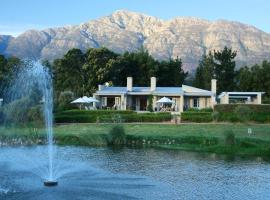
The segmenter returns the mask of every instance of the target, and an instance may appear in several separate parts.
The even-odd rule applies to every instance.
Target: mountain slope
[[[14,55],[23,58],[40,59],[47,59],[51,60],[63,56],[70,48],[78,48],[85,50],[91,47],[95,48],[104,46],[119,53],[126,51],[134,51],[144,46],[156,59],[166,59],[180,57],[183,61],[187,70],[193,70],[197,65],[202,54],[211,50],[217,50],[221,49],[225,46],[231,47],[238,52],[237,59],[238,66],[245,64],[252,64],[260,62],[264,59],[270,59],[270,35],[254,27],[242,23],[223,20],[213,21],[213,22],[197,18],[189,17],[179,17],[166,21],[150,16],[138,13],[120,10],[115,12],[111,15],[87,22],[80,25],[46,29],[41,31],[29,30],[15,38],[10,38],[5,40],[0,38],[0,52],[10,55]]]

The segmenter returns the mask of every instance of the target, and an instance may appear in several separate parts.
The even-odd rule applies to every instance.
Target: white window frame
[[[200,99],[198,98],[193,98],[193,107],[196,108],[200,108]]]

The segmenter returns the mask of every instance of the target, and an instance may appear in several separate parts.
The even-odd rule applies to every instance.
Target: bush
[[[148,100],[147,110],[150,112],[153,112],[153,95],[149,95]]]
[[[171,114],[169,113],[137,113],[133,111],[124,111],[102,110],[88,111],[86,110],[69,110],[71,111],[66,111],[60,112],[55,115],[55,121],[58,123],[94,123],[98,121],[99,122],[105,123],[134,122],[155,122],[170,121],[171,119]]]
[[[42,122],[43,120],[43,115],[42,108],[39,104],[38,106],[31,107],[28,112],[27,115],[28,121]]]
[[[234,111],[234,112],[239,120],[243,122],[250,120],[250,118],[252,113],[251,109],[247,106],[240,105],[236,107]]]
[[[228,145],[234,145],[235,143],[235,135],[233,131],[231,130],[225,130],[224,132],[225,140],[225,144]]]
[[[195,122],[211,122],[213,120],[212,115],[212,113],[208,112],[185,112],[181,113],[181,119],[182,121]]]
[[[113,126],[108,135],[108,144],[111,145],[124,145],[126,142],[126,136],[124,128],[122,125],[117,125]]]
[[[216,111],[212,112],[212,118],[214,121],[218,121],[220,116],[220,113]]]
[[[270,113],[270,105],[258,104],[260,105],[252,104],[241,104],[241,106],[246,107],[248,107],[252,112],[257,113]],[[219,112],[222,113],[231,113],[235,111],[236,107],[240,106],[238,105],[240,104],[217,104],[216,106],[215,104],[214,110]]]
[[[70,91],[63,91],[65,92],[61,92],[58,98],[57,105],[57,110],[65,110],[74,108],[75,105],[73,105],[72,106],[71,101],[74,100],[74,93]]]

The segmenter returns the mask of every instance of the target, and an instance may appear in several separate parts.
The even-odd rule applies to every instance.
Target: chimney
[[[151,82],[150,89],[151,91],[155,91],[156,89],[156,77],[151,77]]]
[[[131,77],[127,77],[127,91],[132,91],[133,83],[133,78]]]
[[[98,89],[99,91],[104,89],[105,85],[98,85]]]
[[[211,82],[211,91],[214,95],[215,96],[216,96],[217,84],[217,80],[216,79],[212,79]]]

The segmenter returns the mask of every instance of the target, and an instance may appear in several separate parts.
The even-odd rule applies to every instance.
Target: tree
[[[214,53],[210,52],[206,55],[203,56],[196,71],[195,76],[193,83],[194,86],[210,90],[211,88],[211,79],[215,78],[215,80],[216,78],[218,83],[217,92],[219,93],[225,91],[231,91],[235,89],[236,85],[235,78],[236,78],[235,63],[234,59],[236,56],[236,51],[232,51],[232,49],[225,47],[224,48],[224,49],[220,51],[214,51]]]
[[[217,87],[218,93],[219,93],[223,91],[230,91],[234,90],[235,86],[235,79],[236,75],[235,70],[235,63],[234,58],[236,57],[237,53],[236,51],[232,51],[232,49],[225,46],[223,50],[221,51],[214,51],[215,66],[215,70],[214,70],[216,78],[218,82],[218,89]]]
[[[188,73],[183,71],[182,67],[182,63],[181,59],[177,58],[174,60],[170,59],[169,61],[163,61],[159,63],[159,65],[157,73],[158,80],[157,83],[158,86],[181,86],[183,83],[188,74]]]
[[[110,82],[112,78],[110,77],[112,69],[112,66],[110,65],[111,61],[115,59],[119,55],[111,51],[106,48],[101,48],[97,49],[91,48],[86,52],[85,57],[85,64],[83,65],[83,69],[85,76],[86,74],[85,84],[85,88],[86,94],[90,95],[91,94],[96,91],[98,84],[103,84],[106,82]]]
[[[197,69],[195,74],[195,78],[193,84],[196,87],[202,88],[210,90],[211,88],[211,79],[215,78],[214,77],[215,71],[214,73],[215,65],[213,53],[209,52],[208,55],[203,55],[202,59],[200,60],[199,65]]]
[[[109,64],[112,66],[112,71],[111,76],[113,84],[118,86],[122,86],[126,84],[126,77],[132,76],[134,80],[134,84],[138,86],[144,86],[148,84],[151,76],[155,76],[157,71],[158,65],[158,61],[155,60],[146,50],[142,48],[137,52],[131,52],[133,53],[126,52],[122,55],[119,56]]]
[[[83,66],[85,62],[85,57],[81,50],[79,49],[71,49],[66,53],[62,59],[58,59],[54,61],[53,65],[54,77],[54,81],[55,89],[58,91],[65,91],[69,90],[74,92],[77,96],[79,96],[83,95],[84,91],[84,83],[86,78],[85,74],[83,70]]]

